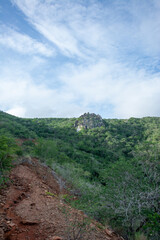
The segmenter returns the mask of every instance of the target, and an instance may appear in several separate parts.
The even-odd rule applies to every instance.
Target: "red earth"
[[[86,240],[122,240],[122,238],[117,235],[112,231],[106,228],[106,229],[99,223],[93,220],[88,223],[86,215],[81,211],[71,208],[64,200],[63,195],[67,194],[65,189],[60,189],[59,185],[52,173],[51,169],[39,163],[37,159],[33,158],[26,161],[22,161],[13,168],[10,175],[11,182],[6,189],[1,190],[0,199],[0,240],[54,240],[77,240],[81,239]],[[83,223],[80,227],[78,223],[82,223],[87,222],[85,229]],[[78,234],[79,231],[79,238],[73,235]]]

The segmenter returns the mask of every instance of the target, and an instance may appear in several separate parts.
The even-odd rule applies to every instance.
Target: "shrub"
[[[66,226],[65,231],[65,240],[94,240],[94,235],[93,237],[94,229],[95,228],[91,228],[91,224],[90,220],[86,217],[81,215],[77,212],[73,214],[73,213],[69,212],[71,211],[65,207],[63,207],[62,212],[64,213],[65,217]]]
[[[6,183],[8,179],[7,174],[10,169],[12,165],[12,162],[14,154],[16,151],[16,145],[13,139],[9,138],[5,136],[0,136],[0,186],[5,184]]]
[[[147,238],[144,234],[139,232],[140,233],[136,233],[135,238],[135,240],[147,240]]]

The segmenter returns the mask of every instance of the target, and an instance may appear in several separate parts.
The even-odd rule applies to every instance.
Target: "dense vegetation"
[[[73,118],[71,119],[53,118],[43,119],[27,119],[17,118],[6,113],[0,112],[0,164],[1,182],[4,182],[4,173],[10,169],[12,159],[29,155],[38,157],[43,162],[50,166],[72,186],[70,192],[76,196],[76,200],[72,201],[68,198],[72,205],[78,207],[104,224],[109,224],[126,239],[142,239],[141,237],[145,235],[143,239],[158,240],[160,239],[160,118],[152,117],[148,117],[140,119],[132,118],[128,120],[104,119],[100,127],[92,128],[85,128],[80,131],[76,129],[78,119]],[[14,142],[21,140],[21,149],[15,146]],[[59,183],[63,185],[63,180]],[[79,121],[82,122],[82,116]]]

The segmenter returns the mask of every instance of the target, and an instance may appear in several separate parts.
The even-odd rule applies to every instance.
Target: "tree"
[[[13,154],[14,154],[16,150],[16,146],[14,140],[5,136],[0,136],[0,185],[4,184],[5,183],[7,179],[6,177],[6,173],[10,170],[12,163],[13,158]]]
[[[159,160],[155,159],[151,161],[151,159],[142,159],[142,154],[140,159],[135,159],[131,161],[122,160],[111,165],[105,170],[105,174],[106,188],[104,195],[105,198],[102,206],[104,214],[108,217],[110,224],[118,229],[122,229],[121,234],[127,239],[134,239],[135,233],[143,229],[149,220],[148,216],[148,212],[155,213],[159,213],[160,201],[160,190],[159,185],[160,181]]]

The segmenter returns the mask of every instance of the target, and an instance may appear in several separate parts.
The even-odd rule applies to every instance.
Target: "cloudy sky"
[[[93,112],[99,114],[104,118],[122,118],[152,116],[160,116],[160,0],[154,0],[50,0],[0,0],[0,110],[22,117],[76,117],[86,112]]]

